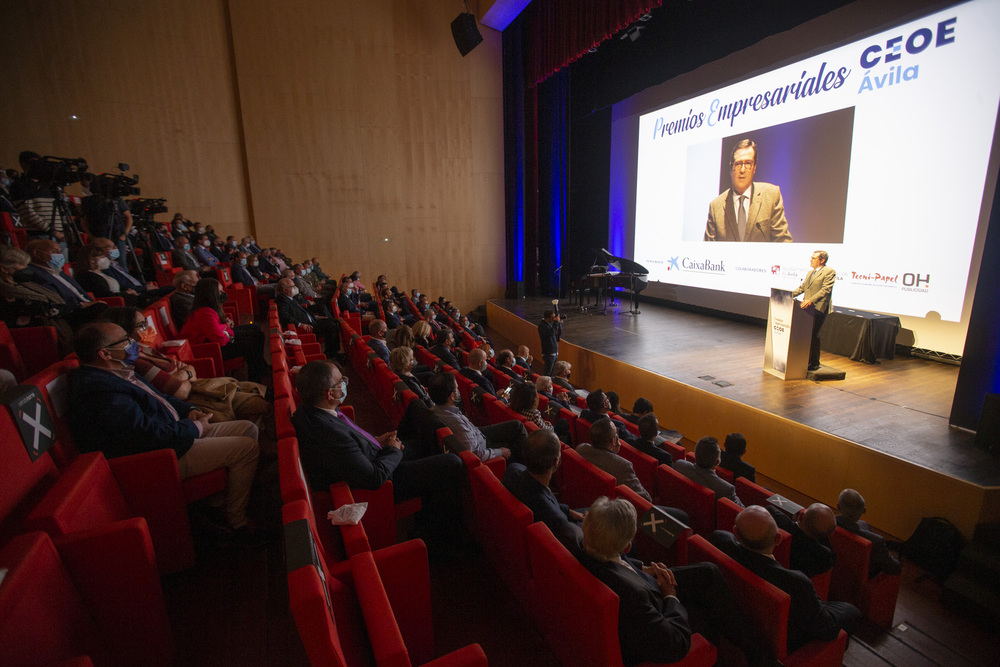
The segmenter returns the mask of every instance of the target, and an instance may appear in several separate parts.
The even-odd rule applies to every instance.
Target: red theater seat
[[[174,644],[149,537],[143,519],[132,519],[53,541],[45,533],[35,532],[18,536],[0,551],[0,567],[8,570],[0,588],[0,663],[7,667],[66,664],[89,664],[89,659],[98,665],[127,666],[138,664],[167,667],[174,664]]]
[[[713,491],[693,481],[666,465],[662,465],[657,468],[657,499],[662,504],[684,510],[689,515],[691,527],[697,535],[707,536],[715,529],[716,524],[715,509],[715,495]]]
[[[789,655],[787,649],[787,630],[790,601],[789,595],[755,575],[699,536],[695,536],[688,542],[690,562],[714,562],[722,571],[730,590],[747,617],[752,620],[762,636],[772,647],[783,666],[807,665],[819,667],[840,667],[847,644],[847,634],[842,630],[836,639],[828,642],[812,641]]]
[[[536,522],[526,529],[532,578],[529,584],[530,603],[528,611],[533,621],[560,662],[575,667],[619,667],[623,666],[618,633],[618,596],[583,567],[552,534],[542,522]],[[716,663],[717,650],[700,635],[693,634],[689,654],[675,665],[707,667]],[[644,667],[652,667],[652,663],[643,663]]]
[[[838,526],[830,540],[837,557],[832,573],[829,594],[830,599],[850,602],[859,608],[864,616],[884,629],[893,627],[894,615],[901,579],[899,575],[878,574],[873,578],[868,578],[871,542]]]
[[[576,509],[587,508],[600,496],[611,498],[615,497],[616,480],[613,476],[603,471],[584,459],[573,449],[564,446],[562,450],[562,463],[557,472],[561,480],[561,501]]]

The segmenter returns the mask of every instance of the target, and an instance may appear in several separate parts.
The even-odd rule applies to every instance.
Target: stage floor
[[[763,326],[644,303],[638,316],[626,314],[627,306],[603,316],[564,307],[563,340],[683,383],[808,426],[904,460],[982,486],[1000,486],[1000,461],[974,446],[974,434],[949,426],[948,421],[959,367],[916,358],[898,358],[871,365],[826,353],[821,356],[823,364],[846,372],[846,380],[819,382],[806,380],[784,381],[762,371],[765,330]],[[518,300],[493,300],[493,304],[536,325],[552,300],[538,297]],[[537,339],[525,342],[537,348]],[[721,381],[731,383],[725,387],[714,384]],[[695,440],[701,434],[685,434]]]

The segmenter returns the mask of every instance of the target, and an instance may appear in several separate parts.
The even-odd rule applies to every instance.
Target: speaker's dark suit
[[[711,543],[753,573],[791,596],[788,618],[787,651],[791,653],[812,640],[829,641],[835,639],[842,628],[849,627],[860,619],[860,611],[854,606],[844,602],[824,602],[818,596],[810,579],[802,572],[787,569],[772,558],[746,549],[739,545],[734,535],[725,531],[716,531],[709,537]]]

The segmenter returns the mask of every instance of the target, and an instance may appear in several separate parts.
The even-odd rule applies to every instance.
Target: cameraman
[[[128,205],[115,191],[114,177],[103,175],[93,177],[90,183],[90,195],[83,198],[81,206],[81,227],[90,237],[111,239],[117,247],[118,255],[114,260],[127,272],[126,239],[133,225],[132,214]]]
[[[11,194],[12,202],[18,211],[21,222],[27,232],[29,239],[45,239],[57,241],[64,256],[68,255],[67,239],[64,233],[66,222],[61,209],[56,205],[55,194],[50,184],[43,182],[40,178],[41,155],[31,151],[22,151],[19,155],[19,161],[23,174],[11,185]]]
[[[562,328],[561,322],[566,318],[558,313],[558,300],[554,300],[553,304],[555,309],[545,311],[542,322],[537,326],[541,343],[544,368],[542,375],[551,376],[555,364],[558,358],[558,343],[561,338]]]

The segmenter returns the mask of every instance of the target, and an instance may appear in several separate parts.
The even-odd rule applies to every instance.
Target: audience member
[[[866,513],[866,502],[859,492],[853,489],[845,489],[839,494],[837,507],[840,514],[836,517],[837,524],[844,529],[870,541],[872,545],[869,557],[869,579],[883,572],[889,575],[897,575],[901,573],[901,564],[890,552],[886,545],[883,537],[873,532],[868,524],[860,518]]]
[[[518,374],[514,368],[514,355],[512,351],[508,349],[504,349],[497,353],[495,368],[514,380],[521,381],[522,377]]]
[[[174,238],[174,247],[171,253],[173,266],[187,270],[191,270],[197,272],[201,270],[201,265],[191,252],[191,245],[189,240],[185,234]]]
[[[653,413],[653,405],[648,399],[641,397],[634,402],[631,415],[623,415],[626,419],[638,425],[640,419],[647,414]]]
[[[26,278],[57,293],[65,304],[72,309],[79,307],[89,307],[93,301],[84,288],[62,270],[66,259],[59,245],[56,241],[45,239],[35,239],[27,243],[26,249],[31,259],[31,264],[27,267]]]
[[[650,412],[643,415],[638,421],[639,437],[635,442],[633,446],[640,451],[656,459],[657,463],[673,467],[673,457],[667,452],[656,444],[656,440],[659,433],[659,426],[657,418],[654,413]]]
[[[338,351],[340,347],[339,325],[336,320],[312,314],[296,300],[297,288],[290,279],[280,279],[277,284],[275,302],[282,328],[286,329],[290,324],[302,328],[305,333],[313,332],[324,341],[325,353],[328,358],[333,357]]]
[[[568,407],[569,403],[564,396],[565,393],[555,394],[553,388],[553,381],[550,376],[542,375],[536,379],[536,388],[540,395],[545,397],[550,401],[555,401],[563,407]]]
[[[28,268],[32,257],[26,252],[16,247],[4,245],[0,247],[0,315],[9,328],[29,326],[53,326],[56,330],[61,357],[71,352],[73,334],[70,322],[66,319],[67,315],[72,315],[74,308],[66,304],[57,292],[33,280]]]
[[[194,301],[194,290],[198,280],[198,272],[191,270],[185,270],[176,273],[173,280],[174,290],[169,299],[172,320],[178,330],[182,328],[191,312]]]
[[[212,245],[211,239],[205,234],[201,233],[198,237],[195,245],[191,253],[204,268],[209,269],[215,269],[219,262],[218,258],[213,255],[210,250]]]
[[[423,501],[419,519],[428,531],[442,536],[453,533],[460,517],[460,483],[464,468],[460,458],[450,453],[438,454],[416,459],[404,459],[404,445],[393,431],[375,437],[355,424],[338,409],[348,396],[348,382],[336,365],[328,361],[311,361],[304,365],[296,376],[295,383],[302,404],[292,417],[299,446],[302,466],[309,483],[314,490],[325,491],[333,484],[344,481],[353,488],[374,490],[391,479],[396,502],[419,496]]]
[[[530,349],[525,345],[519,345],[515,358],[515,364],[530,372],[531,370],[531,365],[534,359],[530,353]]]
[[[528,382],[514,383],[509,398],[509,408],[522,415],[541,429],[554,430],[553,425],[543,419],[538,407],[539,399],[537,391],[534,385]]]
[[[690,480],[695,482],[713,491],[717,500],[724,497],[743,507],[743,503],[735,493],[735,487],[718,476],[716,470],[721,458],[721,451],[717,439],[712,436],[704,436],[695,444],[695,463],[682,459],[675,462],[674,468]]]
[[[387,325],[383,320],[377,319],[373,319],[369,324],[369,329],[370,337],[367,343],[368,347],[374,351],[378,357],[388,364],[390,353],[386,341]]]
[[[502,482],[512,495],[531,510],[534,520],[543,522],[560,542],[573,553],[581,546],[582,533],[580,526],[583,520],[583,514],[558,501],[550,487],[552,478],[561,463],[561,443],[550,430],[538,430],[529,435],[525,442],[523,450],[524,464],[513,462],[508,464]]]
[[[812,640],[830,641],[835,639],[842,628],[850,633],[860,620],[861,614],[856,607],[845,602],[828,602],[821,600],[808,576],[795,569],[785,569],[773,556],[774,549],[781,539],[778,527],[770,513],[761,506],[749,506],[736,517],[735,534],[724,531],[715,531],[710,537],[711,543],[750,571],[790,595],[787,635],[787,652],[792,653]]]
[[[461,375],[469,379],[489,394],[495,396],[497,395],[491,372],[488,367],[486,353],[481,349],[478,348],[471,351],[468,358],[468,366],[459,371]]]
[[[588,408],[580,413],[579,418],[594,424],[602,417],[608,417],[616,429],[619,437],[630,445],[634,445],[638,438],[628,430],[624,423],[617,420],[611,419],[611,405],[607,395],[600,389],[588,394],[586,400]]]
[[[749,621],[739,609],[718,567],[708,562],[672,568],[658,562],[646,565],[623,554],[637,533],[637,514],[635,508],[625,499],[610,500],[602,496],[593,503],[583,520],[583,552],[577,556],[584,566],[619,597],[618,630],[623,663],[627,665],[642,663],[671,663],[683,659],[690,649],[691,635],[698,632],[717,645],[723,636],[743,652],[750,665],[772,665],[774,657],[755,636]]]
[[[457,370],[462,368],[457,358],[452,351],[454,343],[454,332],[448,328],[443,328],[437,334],[435,338],[436,343],[429,351],[444,363]]]
[[[431,326],[424,320],[419,320],[413,325],[412,330],[416,344],[428,349],[432,346],[432,333]]]
[[[731,433],[726,436],[724,444],[725,448],[721,455],[721,459],[720,466],[732,472],[735,479],[742,477],[746,478],[749,482],[755,482],[755,468],[742,460],[747,448],[747,443],[745,437],[740,433]]]
[[[434,404],[424,386],[414,374],[415,361],[412,349],[408,347],[397,347],[390,352],[389,359],[389,367],[411,391],[426,404],[428,408],[433,408]]]
[[[139,346],[120,326],[107,322],[91,324],[81,329],[75,340],[75,349],[81,365],[71,376],[69,385],[68,420],[76,444],[82,452],[100,451],[109,458],[165,448],[176,451],[181,479],[187,479],[224,466],[227,470],[225,516],[230,526],[240,536],[250,536],[253,530],[247,525],[246,510],[258,460],[258,429],[253,423],[240,420],[210,424],[212,416],[176,398],[161,393],[135,374],[132,366],[139,354]]]
[[[835,515],[829,507],[821,503],[813,503],[800,512],[795,522],[780,510],[774,507],[766,508],[773,516],[778,526],[791,534],[790,563],[791,569],[800,571],[810,578],[828,571],[833,567],[836,557],[828,538],[835,530],[837,525]]]
[[[99,237],[91,237],[89,244],[100,249],[105,257],[111,260],[106,268],[100,270],[106,275],[114,279],[125,289],[131,289],[140,295],[139,303],[145,305],[173,291],[172,286],[161,287],[154,282],[146,282],[134,276],[118,264],[120,257],[120,250],[110,239]]]
[[[456,380],[451,373],[443,372],[434,375],[428,386],[428,392],[435,405],[433,411],[452,432],[460,444],[484,461],[497,457],[508,459],[514,454],[515,460],[519,460],[522,447],[527,435],[524,425],[519,420],[512,420],[479,428],[473,425],[457,406],[461,399]]]
[[[571,398],[575,400],[580,395],[574,390],[576,389],[569,381],[572,371],[571,363],[564,361],[556,361],[553,365],[553,369],[550,375],[555,385],[567,390]]]
[[[211,278],[202,278],[195,286],[191,312],[180,333],[181,337],[189,339],[193,343],[216,343],[220,345],[223,359],[227,360],[242,357],[246,362],[249,379],[254,382],[259,382],[269,369],[263,359],[263,353],[265,338],[263,332],[255,325],[236,326],[225,314],[221,306],[227,296],[218,280]]]
[[[652,502],[652,497],[637,478],[632,463],[618,454],[620,450],[620,441],[616,430],[608,417],[604,417],[593,423],[590,429],[590,443],[580,444],[576,450],[582,457],[600,469],[612,475],[618,485],[623,484],[646,500]],[[689,519],[687,513],[679,509],[663,506],[659,507],[682,523],[689,524]]]
[[[77,260],[74,267],[74,276],[76,280],[85,291],[92,294],[96,297],[106,297],[119,296],[126,299],[126,303],[134,304],[137,292],[130,287],[121,285],[116,279],[102,272],[110,267],[111,262],[102,249],[88,244],[79,249]]]

